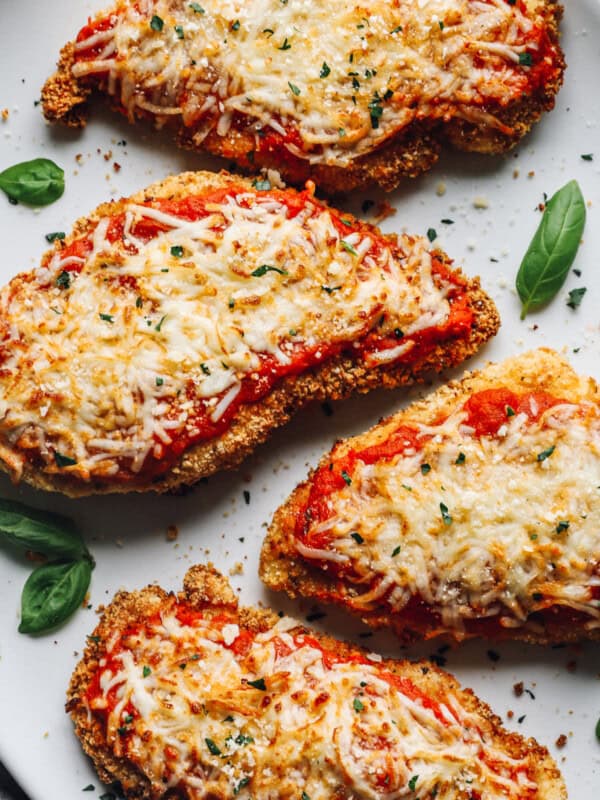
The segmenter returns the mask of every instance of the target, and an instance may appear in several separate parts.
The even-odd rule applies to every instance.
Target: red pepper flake
[[[567,736],[564,734],[562,734],[556,739],[555,744],[557,748],[562,749],[567,743]]]
[[[521,697],[523,695],[524,691],[524,685],[522,681],[515,684],[514,683],[513,689],[514,693],[517,697]]]

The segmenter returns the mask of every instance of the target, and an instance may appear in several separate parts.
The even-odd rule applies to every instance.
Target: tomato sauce
[[[350,340],[308,345],[298,341],[286,345],[290,363],[284,365],[268,353],[257,353],[260,366],[242,378],[240,391],[218,420],[213,420],[206,400],[198,397],[191,380],[166,418],[177,418],[179,402],[185,400],[192,401],[193,406],[184,428],[169,445],[155,438],[153,449],[139,474],[130,473],[127,460],[122,460],[118,478],[124,481],[159,476],[168,470],[187,449],[198,442],[219,436],[226,431],[242,406],[256,403],[270,393],[276,384],[285,378],[308,371],[342,355],[360,361],[398,344],[397,336],[382,335],[377,331],[385,321],[385,314],[377,322],[378,327],[356,342]],[[392,363],[416,363],[434,349],[440,341],[466,336],[472,324],[473,314],[466,292],[464,278],[447,267],[433,254],[432,272],[439,280],[449,284],[448,295],[451,310],[445,323],[402,337],[402,342],[411,343],[411,347]],[[244,194],[250,195],[246,201],[249,206],[257,192],[244,185],[233,185],[203,194],[176,199],[157,199],[145,202],[150,207],[186,221],[196,221],[214,213],[214,205],[221,204],[229,197]],[[272,199],[287,206],[288,217],[293,219],[310,201],[316,214],[322,213],[323,207],[313,196],[313,188],[310,184],[304,191],[296,192],[273,189],[258,193],[264,201]],[[369,226],[332,209],[327,209],[335,226],[344,237],[353,232],[368,233],[372,243],[371,253],[376,257],[382,249],[392,246]],[[143,216],[130,227],[132,236],[145,243],[169,229],[169,225]],[[85,236],[77,239],[60,250],[61,261],[71,258],[86,260],[91,255],[93,230]],[[125,212],[117,212],[111,217],[106,236],[110,243],[123,241],[125,234]],[[135,295],[137,291],[137,280],[123,276],[116,279],[123,290]],[[80,273],[84,265],[76,261],[64,267],[67,273]],[[131,243],[123,243],[123,249],[129,253],[138,252]],[[52,251],[46,258],[46,266],[53,255]],[[139,314],[147,313],[147,309],[140,307]]]
[[[436,97],[421,107],[417,96],[414,117],[417,121],[434,124],[440,119],[447,120],[457,115],[457,107],[473,106],[492,114],[499,114],[508,104],[525,96],[532,96],[559,81],[563,63],[558,44],[551,40],[547,24],[543,22],[532,25],[528,33],[523,33],[517,44],[526,47],[522,54],[528,60],[517,64],[501,61],[494,66],[495,72],[510,72],[510,85],[506,85],[502,98],[486,95],[484,88],[467,102],[449,102]],[[304,141],[294,122],[277,120],[281,129],[265,128],[259,132],[256,145],[250,154],[238,151],[235,137],[216,137],[222,140],[222,155],[236,160],[246,168],[251,168],[253,164],[263,165],[284,164],[295,182],[303,180],[309,172],[306,159],[294,154],[293,150],[313,154],[321,152],[322,144],[313,145]],[[90,21],[78,34],[76,42],[82,42],[97,33],[109,30],[117,25],[119,13]],[[256,118],[237,110],[231,128],[242,133],[250,140],[256,137]],[[201,116],[191,115],[185,118],[184,127],[192,129],[200,124],[205,125],[211,116],[216,129],[218,116],[212,107]],[[76,52],[74,60],[85,62],[98,57],[106,43],[99,43]],[[489,61],[479,53],[473,53],[473,64],[476,69],[490,70]],[[83,80],[94,82],[106,82],[108,71],[100,69]],[[188,98],[188,88],[184,85],[176,102],[181,108]],[[531,16],[525,0],[518,0],[518,9],[527,19]],[[509,136],[513,134],[513,128],[498,121],[499,130]],[[122,106],[119,100],[115,98],[117,109],[127,117],[131,112]],[[135,110],[137,115],[152,118],[152,113],[139,107]]]
[[[309,491],[293,510],[295,521],[295,537],[309,547],[316,549],[327,549],[331,542],[331,533],[321,524],[333,514],[330,505],[331,495],[343,489],[346,484],[350,484],[358,462],[369,465],[381,460],[389,460],[409,449],[417,453],[432,436],[428,434],[418,434],[418,429],[402,424],[383,441],[359,451],[351,449],[339,457],[336,453],[343,445],[334,446],[329,462],[317,470],[310,483]],[[518,393],[501,386],[478,392],[470,396],[463,406],[466,416],[464,424],[473,429],[473,435],[479,438],[496,436],[501,427],[509,422],[512,415],[525,414],[528,424],[536,423],[548,409],[569,401],[542,391]],[[406,630],[425,631],[429,637],[447,631],[447,626],[443,624],[440,615],[418,596],[413,596],[403,610],[403,618],[407,621]],[[584,613],[555,604],[552,598],[541,597],[533,614],[544,624],[555,624],[564,627],[580,625],[588,618]],[[502,636],[503,630],[497,618],[464,619],[465,633],[472,636],[495,637]],[[346,576],[353,574],[351,564],[328,562],[323,562],[331,575]],[[335,593],[316,594],[317,598],[329,603],[345,592],[341,585]],[[370,586],[363,586],[365,591],[372,590],[380,579],[376,578]],[[592,597],[600,597],[600,587],[593,587]],[[442,424],[447,417],[441,417],[432,424]],[[383,606],[386,602],[385,595],[378,600]],[[318,526],[322,529],[315,533],[311,529]],[[319,564],[319,558],[310,560]]]
[[[325,670],[331,670],[336,664],[350,664],[363,665],[375,670],[378,676],[396,691],[413,701],[419,701],[434,714],[441,723],[448,726],[448,720],[441,710],[439,700],[424,693],[407,677],[394,673],[371,661],[361,651],[340,652],[323,644],[311,633],[299,632],[293,635],[293,646],[276,636],[271,640],[277,660],[286,658],[306,646],[321,652]],[[119,701],[119,690],[122,684],[115,685],[105,695],[101,687],[101,675],[107,671],[115,675],[122,669],[120,654],[127,649],[135,649],[135,640],[140,637],[153,637],[161,623],[160,615],[156,614],[139,624],[128,626],[123,632],[110,654],[104,656],[103,666],[99,666],[91,679],[86,692],[86,700],[92,710],[106,722]],[[241,665],[255,642],[257,633],[241,626],[238,614],[223,612],[209,617],[211,631],[218,631],[228,624],[238,624],[240,634],[230,643],[221,645],[232,651]],[[173,614],[183,626],[188,627],[193,639],[193,630],[206,619],[204,613],[183,603],[173,605]],[[139,718],[138,710],[129,703],[123,710],[124,725],[118,734],[123,738],[130,733],[125,727]],[[183,641],[179,644],[181,651],[181,665],[195,659],[195,655],[188,642]],[[149,656],[147,663],[138,664],[141,674],[145,667],[152,670],[154,656]],[[363,688],[366,696],[373,692],[367,685]],[[106,701],[106,707],[96,707],[99,701]],[[160,648],[156,655],[156,664],[160,661]]]

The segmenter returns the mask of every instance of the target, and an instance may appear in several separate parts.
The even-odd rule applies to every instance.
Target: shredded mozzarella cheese
[[[429,703],[392,677],[374,654],[367,662],[339,659],[330,664],[319,649],[287,618],[265,633],[255,635],[243,655],[236,654],[236,639],[243,631],[234,623],[226,623],[220,631],[203,620],[193,625],[181,623],[171,609],[160,620],[130,634],[110,657],[113,667],[100,667],[100,693],[90,699],[91,710],[106,714],[106,742],[116,755],[131,760],[156,788],[157,796],[176,786],[194,797],[295,798],[306,795],[315,800],[328,800],[343,788],[345,795],[372,800],[436,797],[440,800],[452,800],[464,786],[486,800],[518,800],[537,787],[532,778],[534,757],[514,758],[495,745],[482,718],[465,707],[453,687]]]
[[[286,148],[294,155],[314,163],[344,164],[377,146],[415,120],[461,117],[508,131],[489,110],[519,98],[528,86],[527,66],[519,60],[526,48],[536,49],[532,23],[542,21],[539,2],[528,0],[526,14],[517,6],[495,0],[405,0],[401,3],[376,2],[364,7],[348,0],[327,3],[317,0],[230,2],[223,0],[204,0],[201,13],[191,3],[159,0],[144,5],[123,0],[115,6],[112,57],[84,58],[85,49],[109,40],[104,32],[78,42],[74,76],[107,75],[107,86],[132,117],[138,109],[155,115],[159,124],[171,115],[182,115],[183,125],[195,129],[194,140],[198,145],[213,128],[219,136],[227,135],[236,114],[250,121],[257,138],[272,130],[286,137],[290,128],[297,132],[299,141],[285,139]],[[149,23],[156,16],[164,23],[158,30]]]

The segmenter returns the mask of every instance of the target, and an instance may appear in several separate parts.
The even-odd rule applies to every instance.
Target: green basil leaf
[[[72,520],[60,515],[34,509],[19,503],[0,498],[0,534],[14,544],[54,558],[65,559],[78,559],[90,555]]]
[[[572,180],[555,193],[546,205],[540,224],[521,263],[516,280],[516,288],[522,303],[521,319],[524,319],[529,310],[537,308],[548,302],[557,294],[564,282],[575,257],[581,239],[586,217],[585,202],[577,182]]]
[[[51,160],[41,158],[15,164],[0,173],[0,189],[5,192],[11,200],[25,203],[35,206],[43,206],[52,203],[62,196],[65,187],[64,180],[64,171]]]
[[[68,618],[81,605],[87,592],[91,578],[92,565],[88,559],[64,562],[53,562],[39,567],[32,572],[24,586],[21,599],[21,622],[19,626],[19,633],[40,633],[53,628]]]

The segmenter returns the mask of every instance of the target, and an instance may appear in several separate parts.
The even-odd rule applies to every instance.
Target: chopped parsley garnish
[[[586,287],[582,287],[571,290],[568,294],[569,298],[566,304],[572,309],[575,309],[579,307],[585,294],[587,290]]]
[[[242,778],[234,788],[233,791],[234,796],[237,796],[242,789],[249,784],[250,780],[250,777],[246,776],[247,777]]]
[[[252,186],[258,191],[269,191],[271,188],[271,182],[267,179],[260,180],[256,179],[252,181]]]
[[[282,45],[277,48],[278,49],[283,51],[291,49],[291,45],[288,40],[286,36],[283,41]]]
[[[457,457],[455,461],[455,464],[460,465],[460,464],[464,464],[466,460],[466,455],[462,452],[460,452]]]
[[[425,463],[421,464],[420,469],[422,474],[425,475],[429,473],[431,469],[431,467],[428,463]]]
[[[507,405],[506,408],[506,416],[509,417],[515,416],[515,410],[509,405]]]
[[[440,220],[442,224],[450,225],[454,224],[454,220],[448,218],[444,218]]]
[[[394,335],[396,339],[401,339],[405,336],[404,335],[403,331],[399,328],[395,328],[394,331]]]
[[[204,14],[205,12],[204,8],[199,4],[195,2],[193,2],[189,4],[189,6],[194,12],[200,14]]]
[[[532,66],[532,55],[527,52],[519,53],[519,64],[522,66],[528,66],[528,67]]]
[[[156,332],[160,332],[163,324],[167,316],[166,314],[162,316],[159,322],[155,327]]]
[[[534,592],[532,595],[532,599],[537,602],[539,602],[543,600],[543,594],[539,592]]]
[[[552,455],[555,450],[555,445],[554,445],[538,453],[537,458],[537,462],[542,462]]]
[[[179,25],[175,25],[174,28],[176,35],[178,39],[184,39],[184,34],[183,27]]]
[[[209,738],[205,738],[205,742],[211,754],[217,756],[221,755],[221,751],[220,749],[213,740]]]
[[[201,363],[200,366],[203,373],[203,374],[207,375],[211,375],[210,370],[206,364],[205,363]]]
[[[244,490],[243,493],[244,501],[246,505],[249,505],[250,503],[250,498],[251,496],[249,491],[248,490]]]
[[[341,470],[341,475],[343,479],[348,486],[352,484],[352,480],[348,473],[344,470]]]
[[[392,552],[392,557],[396,557],[401,551],[401,547],[399,544]]]
[[[303,791],[301,795],[301,800],[311,800],[310,796],[304,791]]]
[[[301,90],[294,84],[288,81],[288,85],[291,91],[295,96],[299,96],[301,94]]]
[[[595,733],[596,737],[600,742],[600,718],[597,723],[595,729]]]
[[[450,525],[452,522],[452,517],[449,513],[448,507],[441,501],[440,506],[441,515],[445,525]]]
[[[377,129],[379,126],[379,121],[383,113],[382,100],[378,93],[375,92],[372,99],[369,103],[368,106],[370,117],[371,125],[373,129]]]
[[[162,18],[155,14],[151,19],[150,24],[151,29],[158,32],[162,31],[164,26],[164,22]]]
[[[357,256],[358,254],[354,247],[346,241],[344,239],[340,239],[340,244],[344,250],[345,250],[353,255]]]
[[[83,788],[82,791],[86,792],[93,791],[95,790],[95,786],[93,784],[89,784]]]
[[[254,740],[252,736],[241,733],[235,737],[235,743],[241,746],[245,746],[251,743],[254,743]]]
[[[419,777],[419,775],[413,775],[408,783],[408,787],[413,793],[416,789],[416,785]]]
[[[170,252],[172,256],[179,258],[183,256],[184,250],[185,249],[181,246],[179,245],[175,245],[170,248]]]
[[[357,697],[355,697],[353,701],[353,707],[356,712],[360,712],[364,709],[364,705],[361,700]]]
[[[99,316],[102,320],[109,323],[113,323],[114,321],[114,316],[110,314],[102,313],[100,313]]]
[[[266,686],[264,678],[260,678],[253,681],[247,681],[248,685],[261,691],[266,691]]]
[[[427,237],[430,242],[433,242],[437,237],[437,231],[433,228],[428,228],[427,233]]]
[[[570,525],[570,522],[565,520],[561,520],[557,525],[555,531],[556,529],[556,533],[561,533],[569,529]]]
[[[289,273],[285,270],[268,264],[263,264],[250,273],[254,277],[261,277],[265,275],[268,271],[276,272],[282,275],[286,275]]]
[[[76,465],[78,461],[68,456],[64,455],[57,451],[54,451],[54,458],[56,465],[60,468]]]
[[[159,387],[163,385],[164,383],[164,379],[161,377],[156,377],[155,382],[157,387]]]
[[[440,20],[439,22],[438,20],[439,27],[441,31],[443,31],[445,26],[444,27],[444,22]]]
[[[583,154],[581,155],[581,159],[585,161],[593,161],[593,154],[591,153],[586,153],[588,154]]]
[[[231,25],[231,29],[232,31],[236,31],[239,30],[240,26],[240,24],[239,20],[235,20],[233,24]]]
[[[263,29],[262,33],[268,34],[269,38],[274,34],[274,30],[269,28]]]
[[[343,287],[340,285],[333,287],[328,287],[323,285],[321,288],[324,291],[329,294],[331,294],[336,291],[340,290]]]
[[[398,25],[397,27],[390,31],[390,35],[392,35],[402,31],[403,29],[401,25]]]
[[[145,665],[143,668],[142,673],[144,678],[149,676],[151,673],[151,668]]]
[[[364,538],[357,532],[353,532],[349,535],[356,541],[357,544],[363,544],[364,542]]]
[[[58,287],[62,289],[68,289],[70,286],[71,277],[69,272],[63,269],[56,279],[55,284]]]
[[[324,61],[322,64],[319,76],[321,79],[328,77],[331,71],[331,70],[327,63]]]
[[[228,305],[229,309],[233,309],[235,306],[235,302],[233,298],[230,298],[228,302]]]
[[[132,714],[126,714],[124,718],[124,722],[127,724],[129,724],[134,721],[133,720],[134,718]]]
[[[141,296],[137,296],[135,304],[137,308],[142,308],[143,304],[143,301]]]
[[[65,232],[60,231],[58,232],[52,232],[45,235],[46,240],[50,243],[52,243],[57,240],[61,240],[65,239]]]

